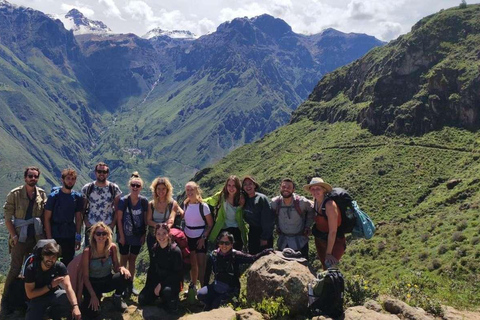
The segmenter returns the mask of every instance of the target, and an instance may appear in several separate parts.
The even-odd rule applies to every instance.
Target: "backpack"
[[[94,181],[89,183],[87,188],[85,196],[86,200],[85,215],[88,215],[89,213],[90,205],[89,200],[88,202],[89,197],[93,191],[95,183]],[[113,183],[108,182],[108,186],[109,192],[112,196],[113,199],[115,199],[116,195],[115,189]]]
[[[27,257],[22,266],[20,277],[23,278],[25,277],[25,272],[27,267],[32,264],[35,263],[37,264],[41,262],[42,258],[41,257],[41,253],[44,246],[49,243],[58,243],[53,239],[42,239],[37,242],[37,243],[33,249],[33,252]]]
[[[352,201],[354,211],[357,218],[356,225],[352,231],[352,237],[355,239],[363,238],[366,239],[371,239],[375,233],[376,229],[374,224],[370,217],[363,211],[359,208],[356,201]]]
[[[189,265],[190,263],[190,251],[188,247],[188,242],[187,238],[185,234],[182,230],[175,228],[171,228],[170,231],[170,235],[172,239],[180,249],[182,254],[184,265]]]
[[[202,229],[206,228],[207,224],[206,218],[204,213],[204,209],[203,202],[202,202],[200,203],[199,204],[199,208],[200,214],[204,222],[204,226],[197,226],[191,227],[186,225],[188,228],[193,230],[198,229]],[[185,213],[188,207],[188,204],[187,204],[185,205],[184,206],[184,211]]]
[[[276,205],[275,213],[277,229],[278,234],[282,233],[279,227],[278,219],[279,215],[282,205],[282,197],[278,196],[275,200],[274,202]],[[302,217],[302,211],[300,205],[300,196],[296,194],[295,193],[293,200],[293,204],[296,210],[300,217]],[[305,228],[307,217],[306,213],[303,222]],[[299,234],[299,235],[303,235],[303,229]]]
[[[308,309],[312,315],[325,314],[333,318],[337,318],[343,314],[344,292],[344,278],[342,274],[338,269],[332,268],[317,274],[317,278],[308,284]]]
[[[344,235],[348,233],[352,233],[353,229],[357,223],[357,219],[353,209],[352,198],[348,192],[344,189],[340,188],[333,188],[331,192],[327,196],[324,200],[321,205],[320,213],[319,214],[323,216],[328,220],[326,213],[326,203],[332,200],[336,203],[341,213],[341,224],[337,230],[337,237],[344,237]]]

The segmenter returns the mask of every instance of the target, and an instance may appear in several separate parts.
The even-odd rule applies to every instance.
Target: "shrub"
[[[431,271],[439,269],[441,266],[441,261],[438,259],[433,259],[429,266],[428,265],[428,270]]]
[[[289,314],[289,309],[285,306],[283,297],[268,297],[270,298],[265,298],[259,303],[254,303],[253,308],[259,312],[267,315],[271,318],[277,318],[285,316]]]
[[[448,251],[448,247],[445,245],[443,244],[439,246],[438,249],[438,254],[442,255],[446,253]]]
[[[390,293],[397,298],[405,302],[414,307],[419,307],[434,315],[442,317],[444,312],[439,301],[430,297],[432,295],[436,293],[437,287],[436,282],[429,279],[422,273],[417,273],[411,277],[404,277],[397,283],[392,286]]]
[[[455,242],[461,242],[465,240],[466,238],[461,231],[456,231],[458,232],[454,232],[452,236],[452,240]]]
[[[418,257],[419,259],[423,261],[423,260],[427,259],[429,255],[428,252],[421,252]]]
[[[462,220],[457,226],[457,231],[461,231],[465,230],[468,226],[468,222],[466,220]]]
[[[423,242],[427,242],[429,238],[429,234],[422,234],[421,237],[421,241]]]
[[[476,245],[480,243],[480,237],[476,236],[477,237],[473,237],[471,241],[472,246],[473,245]]]
[[[347,307],[362,305],[368,300],[378,298],[378,291],[374,289],[370,286],[368,281],[363,278],[363,277],[358,275],[354,275],[345,281],[345,303]]]
[[[466,0],[461,0],[461,4],[460,2],[459,7],[461,9],[463,9],[467,8],[467,5]]]

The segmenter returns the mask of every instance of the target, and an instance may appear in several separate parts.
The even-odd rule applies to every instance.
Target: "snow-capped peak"
[[[64,24],[67,29],[73,30],[75,35],[82,34],[99,34],[112,33],[112,30],[106,26],[103,22],[91,20],[84,16],[79,10],[75,9],[71,9],[65,16],[62,20]]]
[[[156,28],[151,30],[144,35],[143,34],[142,38],[149,39],[156,37],[165,36],[167,36],[171,38],[180,39],[193,40],[197,38],[198,38],[195,34],[189,31],[185,30],[163,30],[160,28]]]

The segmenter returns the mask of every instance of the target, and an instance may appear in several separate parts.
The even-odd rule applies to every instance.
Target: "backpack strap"
[[[206,216],[205,218],[203,202],[199,202],[199,211],[202,218],[204,222],[204,226],[199,226],[191,227],[187,225],[188,228],[193,230],[200,229],[205,229],[207,225]],[[184,207],[184,211],[186,212],[188,207],[188,202]]]

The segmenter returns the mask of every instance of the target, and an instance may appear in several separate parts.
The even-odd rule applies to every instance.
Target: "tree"
[[[466,0],[461,0],[461,2],[459,6],[460,9],[463,9],[467,7],[467,5]]]

